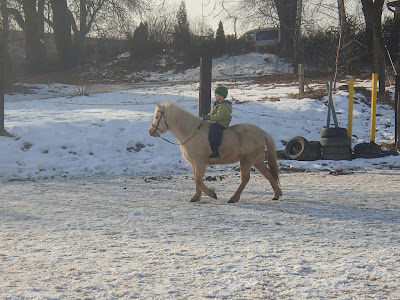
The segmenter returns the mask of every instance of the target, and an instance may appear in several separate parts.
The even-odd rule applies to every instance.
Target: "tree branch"
[[[8,14],[13,16],[14,18],[14,19],[21,28],[23,30],[24,30],[25,24],[24,18],[23,18],[21,13],[16,9],[12,8],[8,8]]]

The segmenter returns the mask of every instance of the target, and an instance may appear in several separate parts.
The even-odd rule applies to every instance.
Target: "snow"
[[[5,112],[5,128],[14,138],[0,137],[0,180],[50,178],[62,176],[75,177],[98,175],[114,176],[125,175],[184,173],[190,172],[190,167],[181,157],[179,147],[148,136],[148,130],[154,113],[155,103],[167,101],[177,102],[194,113],[198,114],[198,83],[176,84],[165,82],[158,85],[152,85],[99,94],[94,93],[87,96],[71,95],[77,87],[56,84],[48,86],[37,85],[31,94],[6,95]],[[277,144],[277,149],[283,150],[287,141],[296,136],[302,136],[311,141],[320,139],[320,131],[327,123],[327,97],[322,100],[307,98],[299,100],[293,97],[297,92],[296,83],[259,85],[245,80],[234,83],[225,80],[217,82],[229,85],[228,99],[234,102],[232,124],[251,121],[271,133]],[[389,156],[375,159],[357,159],[350,161],[328,161],[322,160],[307,162],[287,160],[280,160],[281,166],[287,168],[299,168],[312,171],[318,170],[355,169],[396,168],[400,167],[398,156]],[[370,140],[370,107],[361,100],[364,96],[356,93],[354,105],[353,130],[353,145]],[[394,143],[394,111],[389,105],[377,104],[376,143]],[[348,94],[347,90],[340,90],[333,96],[340,127],[347,127]],[[243,64],[248,66],[254,57],[249,55]],[[368,87],[369,81],[359,81],[356,85]],[[174,137],[168,132],[164,137],[173,141]],[[214,68],[222,69],[222,59]],[[255,64],[259,68],[260,60]]]
[[[181,156],[179,147],[148,135],[156,102],[173,101],[198,114],[198,85],[199,69],[174,74],[151,74],[148,81],[163,80],[158,83],[142,83],[134,88],[110,86],[108,92],[96,93],[95,84],[89,96],[77,96],[77,87],[58,84],[25,86],[32,88],[32,93],[5,95],[5,128],[13,137],[0,137],[0,283],[0,297],[10,299],[120,298],[163,299],[169,298],[270,299],[336,298],[341,299],[394,299],[400,295],[399,225],[400,221],[398,199],[400,164],[398,156],[346,161],[305,161],[279,160],[283,193],[282,201],[265,201],[273,196],[269,184],[255,172],[239,203],[231,206],[226,203],[238,185],[237,165],[215,166],[208,172],[218,180],[208,184],[216,186],[218,200],[205,198],[198,204],[188,203],[194,188],[191,169]],[[245,77],[289,71],[288,67],[274,56],[254,53],[246,56],[213,60],[213,85],[226,84],[229,88],[229,100],[233,101],[233,123],[251,122],[270,132],[281,151],[293,136],[302,136],[311,141],[320,139],[320,131],[327,121],[327,99],[296,99],[297,83],[256,84]],[[359,94],[355,94],[352,144],[369,141],[370,108]],[[394,111],[388,104],[377,104],[376,139],[377,144],[394,142]],[[341,127],[347,127],[348,90],[340,89],[333,97]],[[371,88],[371,81],[356,80],[356,86]],[[331,176],[327,172],[343,168],[345,176]],[[324,84],[312,84],[313,89],[324,88]],[[175,141],[169,132],[164,138]],[[299,174],[285,170],[303,170]]]
[[[2,186],[0,208],[0,295],[6,299],[113,299],[122,298],[151,299],[397,299],[400,294],[400,262],[399,241],[400,221],[398,196],[400,171],[373,171],[355,171],[346,175],[334,176],[321,172],[283,173],[281,177],[284,194],[283,201],[270,201],[272,193],[268,183],[258,173],[253,175],[239,203],[233,205],[226,203],[239,183],[238,172],[228,172],[210,184],[214,185],[218,194],[218,200],[206,198],[200,203],[190,203],[189,199],[194,190],[192,175],[117,177],[93,177],[86,179],[63,179],[29,182],[12,181]]]

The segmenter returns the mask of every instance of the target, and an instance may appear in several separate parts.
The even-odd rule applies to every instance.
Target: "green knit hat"
[[[220,85],[216,87],[214,92],[217,94],[218,94],[224,97],[225,98],[226,98],[228,94],[228,90],[225,86],[221,85]]]

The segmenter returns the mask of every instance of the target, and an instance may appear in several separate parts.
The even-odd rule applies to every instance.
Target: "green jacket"
[[[224,100],[226,101],[220,102],[216,101],[211,111],[208,115],[210,116],[210,121],[214,123],[218,123],[226,128],[228,128],[230,122],[232,118],[232,104],[230,101]]]

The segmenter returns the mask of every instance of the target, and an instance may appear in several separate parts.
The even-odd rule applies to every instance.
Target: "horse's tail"
[[[271,174],[275,180],[279,183],[279,168],[276,151],[276,146],[274,141],[272,137],[268,132],[264,131],[265,138],[267,147],[267,164]]]

